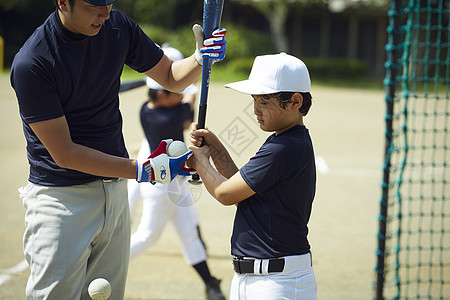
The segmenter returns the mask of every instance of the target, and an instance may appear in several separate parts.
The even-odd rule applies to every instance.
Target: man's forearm
[[[73,142],[70,135],[70,131],[65,116],[59,118],[33,123],[30,126],[50,154],[56,164],[60,167],[98,176],[116,178],[136,178],[136,163],[132,160],[107,154],[92,148],[87,147]]]
[[[115,156],[104,153],[97,150],[80,145],[74,144],[72,149],[67,154],[64,159],[57,164],[61,167],[78,171],[98,176],[116,178],[136,179],[136,164],[135,160]]]
[[[166,89],[173,92],[179,92],[183,91],[186,87],[193,83],[198,79],[201,74],[202,70],[201,66],[198,64],[193,56],[180,60],[173,62],[167,56],[163,56],[159,63],[152,68],[143,73],[153,79],[163,86]]]
[[[199,76],[200,78],[202,68],[198,64],[193,56],[177,61],[172,64],[171,71],[169,77],[171,86],[176,86],[176,90],[181,91],[191,84],[198,80]]]

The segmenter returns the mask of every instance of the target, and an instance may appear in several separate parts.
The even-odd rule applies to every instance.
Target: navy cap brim
[[[118,0],[83,0],[86,2],[92,5],[99,6],[106,6],[111,4],[117,1]]]

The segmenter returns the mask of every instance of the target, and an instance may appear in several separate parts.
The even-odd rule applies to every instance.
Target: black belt
[[[242,259],[237,257],[233,257],[233,264],[235,272],[239,274],[255,274],[254,265],[255,265],[255,259]],[[259,260],[259,261],[268,261],[268,273],[278,273],[284,271],[285,262],[285,258],[276,258],[272,259]],[[257,274],[262,274],[262,262],[261,262],[259,268],[259,273],[255,273]]]

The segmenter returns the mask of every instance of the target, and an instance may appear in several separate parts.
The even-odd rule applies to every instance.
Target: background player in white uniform
[[[193,267],[205,283],[207,299],[225,299],[219,287],[220,281],[211,276],[207,262],[206,250],[200,235],[198,224],[198,216],[191,193],[188,187],[187,178],[178,176],[170,184],[162,184],[138,183],[130,180],[128,186],[130,209],[133,218],[136,206],[139,199],[143,198],[143,210],[139,225],[135,233],[131,237],[130,259],[132,259],[157,242],[166,224],[171,223],[178,235],[182,244],[183,255],[187,263]],[[190,128],[193,118],[195,95],[199,89],[192,84],[181,93],[170,93],[149,77],[146,82],[149,89],[149,101],[143,104],[140,114],[141,122],[146,136],[143,140],[138,155],[138,160],[147,158],[158,146],[159,141],[166,139],[183,140],[183,130]],[[183,59],[181,52],[174,48],[163,45],[162,49],[166,55],[175,61]]]
[[[237,205],[236,213],[231,241],[231,250],[235,272],[230,289],[230,300],[253,300],[294,299],[317,300],[316,282],[312,266],[307,226],[310,216],[315,193],[316,175],[313,146],[308,130],[304,125],[303,118],[308,112],[311,105],[311,88],[308,70],[302,61],[285,53],[256,57],[248,80],[225,85],[240,92],[252,95],[254,102],[254,112],[262,130],[273,133],[260,148],[258,152],[239,170],[222,143],[211,131],[202,129],[191,132],[193,156],[187,163],[197,170],[205,186],[211,195],[224,205]],[[203,138],[206,143],[204,147],[199,147]],[[216,168],[212,166],[209,159],[210,154]]]

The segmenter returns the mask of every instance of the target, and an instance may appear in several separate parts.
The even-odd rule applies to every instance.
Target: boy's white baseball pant
[[[311,262],[311,255],[309,254],[290,256],[285,257],[285,264],[284,271],[279,273],[271,273],[268,275],[242,274],[235,273],[231,284],[229,300],[271,300],[275,299],[280,300],[317,300],[317,288],[316,281]]]

